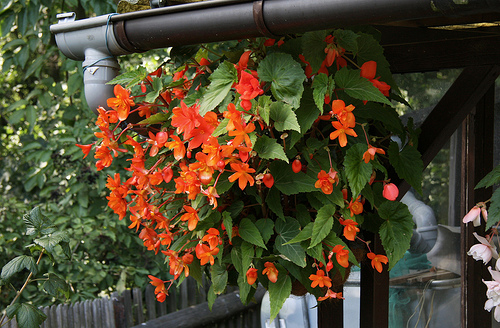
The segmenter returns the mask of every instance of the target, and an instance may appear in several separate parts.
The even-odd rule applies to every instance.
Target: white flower
[[[483,281],[487,287],[486,295],[488,299],[485,304],[485,310],[490,311],[495,306],[494,317],[497,322],[500,322],[500,272],[491,269],[491,267],[487,267],[494,281]]]
[[[482,203],[482,202],[477,204],[464,216],[463,220],[464,224],[472,221],[475,227],[480,226],[481,222],[480,219],[481,213],[485,221],[487,221],[487,211],[484,203]]]
[[[488,242],[486,238],[480,236],[474,232],[473,234],[480,243],[481,244],[476,244],[471,247],[467,254],[471,256],[476,260],[482,260],[484,264],[488,263],[493,256],[496,260],[498,258],[498,254],[495,247],[492,242]]]

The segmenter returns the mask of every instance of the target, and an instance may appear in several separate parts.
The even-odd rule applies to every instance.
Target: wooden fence
[[[208,289],[208,282],[204,287],[198,288],[196,281],[189,276],[178,288],[171,288],[165,302],[161,303],[157,302],[154,293],[154,286],[148,285],[144,294],[139,288],[124,291],[120,296],[115,292],[109,297],[70,304],[58,305],[40,308],[48,316],[40,328],[137,328],[141,327],[154,328],[188,328],[203,327],[226,328],[247,328],[260,327],[260,304],[265,291],[261,286],[255,295],[256,303],[252,303],[245,306],[239,301],[238,290],[229,291],[217,299],[211,311],[209,311],[205,296]],[[3,327],[10,328],[17,328],[17,323],[13,320]]]

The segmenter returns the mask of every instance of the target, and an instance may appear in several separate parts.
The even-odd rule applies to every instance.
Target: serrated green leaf
[[[246,275],[241,273],[238,277],[237,283],[239,288],[239,293],[240,299],[243,304],[247,304],[250,300],[249,299],[250,292],[255,289],[250,285],[246,282]]]
[[[488,220],[486,224],[486,230],[487,230],[497,224],[500,220],[500,188],[497,188],[493,193],[488,211]]]
[[[303,34],[302,38],[302,52],[306,60],[311,66],[313,74],[317,72],[320,68],[325,58],[324,50],[328,44],[324,41],[327,35],[327,31],[321,30],[319,31],[307,32]]]
[[[255,222],[256,227],[257,227],[261,234],[265,243],[267,243],[271,237],[274,233],[274,223],[271,219],[267,218],[263,219],[260,219]]]
[[[329,79],[327,75],[323,73],[320,73],[315,77],[312,85],[314,102],[322,114],[325,100],[325,95],[327,94],[329,87]]]
[[[391,142],[388,150],[389,160],[399,177],[407,181],[418,193],[422,194],[422,174],[424,166],[419,151],[414,147],[408,144],[400,151],[397,142]]]
[[[500,183],[500,165],[498,165],[490,172],[476,185],[475,189],[484,188],[490,187],[496,184]]]
[[[335,206],[331,205],[324,205],[317,213],[316,218],[314,222],[310,245],[309,248],[313,247],[322,241],[330,232],[333,226],[333,216],[336,210]]]
[[[21,306],[21,304],[19,303],[15,303],[10,305],[6,308],[6,313],[8,318],[10,319],[14,318],[14,317],[18,310]]]
[[[360,35],[350,30],[338,29],[333,32],[334,38],[335,36],[334,41],[341,47],[345,49],[345,50],[349,52],[356,53],[358,52],[358,46],[357,39],[358,39]]]
[[[300,133],[300,127],[298,123],[296,115],[293,110],[291,106],[282,102],[273,102],[270,107],[270,117],[274,122],[274,127],[279,131],[293,130]]]
[[[241,252],[242,260],[241,258],[242,270],[242,274],[245,275],[253,260],[255,253],[255,247],[251,244],[247,242],[243,241],[241,245]]]
[[[270,96],[264,96],[266,95],[259,97],[258,102],[258,113],[267,125],[269,125],[270,121],[269,122],[270,108],[271,104],[273,103]]]
[[[283,146],[277,143],[276,139],[270,138],[265,135],[261,135],[257,140],[254,145],[253,149],[257,154],[260,158],[267,159],[279,159],[284,161],[288,164],[288,159],[283,148]]]
[[[307,88],[304,93],[301,102],[300,106],[295,112],[299,126],[300,126],[300,131],[299,138],[309,130],[313,124],[318,118],[321,113],[317,108],[314,103],[312,92],[310,88]]]
[[[278,279],[276,283],[270,282],[268,286],[270,305],[270,321],[272,322],[278,314],[287,298],[289,297],[292,289],[292,285],[290,277],[286,273],[285,271],[280,271],[278,275]]]
[[[283,208],[281,204],[281,195],[280,191],[276,188],[270,188],[266,197],[266,203],[269,209],[276,214],[279,218],[283,219],[284,215]]]
[[[320,243],[315,246],[311,248],[307,248],[306,251],[308,255],[321,262],[325,265],[326,265],[325,260],[323,256],[323,245]]]
[[[1,276],[0,276],[3,281],[8,279],[17,273],[23,271],[21,270],[26,269],[34,274],[38,272],[35,259],[32,257],[24,255],[16,257],[10,261],[3,267],[1,272]]]
[[[228,273],[226,269],[222,266],[216,263],[215,264],[211,266],[211,277],[213,288],[214,293],[219,295],[220,294],[224,291],[227,285],[228,277]]]
[[[241,252],[241,248],[237,247],[233,247],[231,251],[231,261],[234,266],[236,270],[239,274],[240,276],[244,274],[245,274],[242,267],[242,262],[243,258]]]
[[[370,179],[373,169],[371,163],[364,163],[363,156],[364,152],[369,148],[364,144],[354,144],[346,153],[344,164],[346,175],[352,192],[353,198],[357,197],[361,192]]]
[[[211,312],[212,308],[212,307],[217,297],[217,295],[214,291],[214,286],[215,285],[211,284],[208,292],[207,293],[207,300],[208,306]]]
[[[119,75],[110,81],[105,84],[109,84],[114,85],[116,84],[125,85],[126,89],[140,82],[147,77],[148,74],[146,68],[142,66],[138,66],[134,71],[124,73]]]
[[[40,234],[44,235],[52,233],[56,231],[56,229],[50,220],[43,215],[39,207],[34,207],[30,212],[30,213],[23,216],[23,220],[27,227],[27,232],[26,230],[27,235],[33,235]]]
[[[208,88],[208,90],[200,101],[200,108],[199,112],[202,117],[208,112],[214,109],[218,105],[222,102],[231,89],[233,83],[237,81],[237,72],[233,64],[227,61],[221,63],[217,69],[211,74],[210,79],[211,83]]]
[[[239,234],[242,239],[250,243],[263,248],[267,249],[263,241],[262,236],[259,231],[257,227],[255,225],[251,220],[247,218],[243,218],[240,223],[239,228]]]
[[[169,116],[169,115],[164,113],[160,113],[162,112],[155,114],[150,116],[150,117],[139,122],[138,124],[156,124],[166,122]]]
[[[374,86],[369,80],[365,78],[360,76],[360,70],[352,70],[345,67],[336,72],[334,79],[336,83],[336,87],[342,89],[350,96],[356,99],[364,100],[369,101],[373,101],[386,104],[392,106],[391,102],[381,93],[379,89]]]
[[[291,170],[291,165],[285,163],[281,161],[273,161],[269,167],[273,176],[275,181],[274,186],[285,195],[289,195],[296,194],[304,192],[305,193],[311,192],[316,190],[314,185],[316,181],[315,179],[301,172],[295,173]]]
[[[225,211],[222,214],[223,219],[223,223],[226,230],[226,232],[230,241],[232,240],[232,227],[233,227],[231,214],[229,212]]]
[[[300,230],[298,234],[286,243],[287,244],[297,243],[311,238],[312,236],[313,228],[314,224],[315,223],[311,222],[305,226],[302,230]]]
[[[289,104],[295,108],[299,107],[302,94],[304,88],[303,83],[306,78],[304,72],[299,63],[294,60],[291,55],[282,53],[273,53],[266,56],[261,62],[257,70],[260,80],[267,82],[271,82],[271,92],[275,98]]]
[[[54,233],[53,234],[44,236],[40,238],[34,240],[35,243],[40,246],[46,249],[49,253],[53,253],[54,251],[54,247],[62,242],[69,242],[69,238],[66,232],[60,231],[58,231]]]
[[[60,292],[63,295],[67,298],[69,298],[70,292],[69,286],[64,279],[53,273],[49,273],[48,275],[48,279],[44,282],[42,286],[45,291],[49,294],[57,297]]]
[[[410,246],[410,242],[413,232],[412,231],[414,224],[411,214],[405,204],[393,201],[386,201],[379,206],[378,211],[379,216],[386,221],[381,226],[379,232],[383,246],[389,260],[389,270],[401,259]]]
[[[305,252],[301,245],[296,243],[291,244],[287,244],[287,242],[293,239],[297,232],[300,228],[300,224],[294,219],[287,216],[285,221],[280,220],[276,221],[275,229],[278,235],[275,240],[275,245],[277,250],[298,266],[302,267],[306,267],[306,257]]]
[[[158,97],[163,88],[163,86],[162,79],[157,77],[151,77],[152,79],[152,83],[153,91],[149,92],[150,93],[146,94],[145,101],[149,103],[153,103]]]
[[[16,315],[16,319],[18,328],[36,328],[40,326],[44,322],[47,317],[43,312],[33,305],[31,304],[22,303],[20,307],[17,310]]]

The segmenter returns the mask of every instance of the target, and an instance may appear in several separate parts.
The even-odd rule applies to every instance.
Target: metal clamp
[[[267,27],[264,20],[263,13],[263,0],[256,0],[258,1],[253,1],[253,18],[257,28],[260,34],[269,38],[277,39],[281,37],[278,36],[273,34]]]

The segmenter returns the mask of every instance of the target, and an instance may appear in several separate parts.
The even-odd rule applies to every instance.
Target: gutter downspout
[[[258,37],[262,36],[277,38],[286,34],[341,27],[425,18],[459,16],[484,13],[500,12],[500,1],[493,0],[323,0],[214,0],[147,10],[123,14],[112,14],[75,21],[75,13],[58,14],[59,23],[51,26],[51,30],[56,36],[56,42],[63,53],[71,59],[84,60],[84,66],[88,72],[85,85],[95,84],[94,90],[104,89],[98,95],[93,91],[88,91],[87,100],[91,108],[105,104],[102,100],[113,96],[112,88],[107,88],[104,79],[109,80],[116,76],[118,67],[116,60],[110,57],[168,47]],[[94,101],[92,97],[99,97],[99,101]]]

